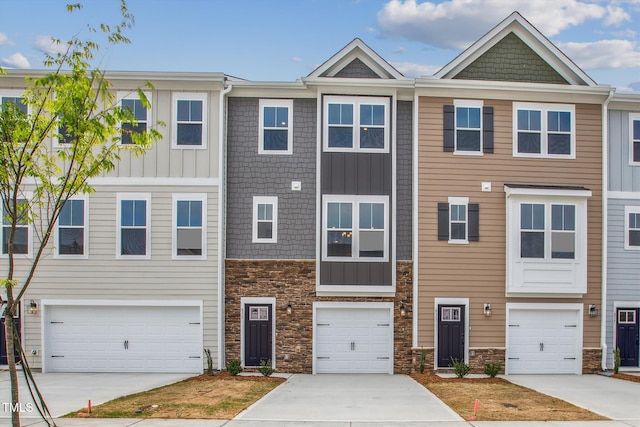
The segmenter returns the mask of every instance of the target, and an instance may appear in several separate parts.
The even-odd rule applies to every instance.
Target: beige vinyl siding
[[[47,299],[100,299],[144,301],[165,300],[175,301],[178,306],[180,300],[197,300],[203,302],[203,346],[210,349],[213,354],[217,354],[218,284],[218,187],[193,186],[151,187],[130,186],[110,187],[96,187],[96,193],[89,195],[89,259],[67,259],[53,258],[53,251],[40,263],[35,279],[26,295],[25,301]],[[203,260],[172,260],[172,197],[173,193],[207,193],[207,223],[207,258]],[[116,193],[151,193],[151,260],[116,259],[116,236],[117,230],[116,207]],[[37,315],[25,314],[26,348],[41,350],[41,313]],[[41,367],[39,356],[33,359],[35,368]]]
[[[453,105],[453,99],[421,97],[419,101],[418,124],[418,315],[418,346],[432,347],[434,342],[434,298],[469,298],[469,347],[505,347],[505,302],[547,303],[574,302],[599,304],[601,275],[601,107],[597,105],[576,105],[576,138],[577,154],[575,160],[513,157],[512,142],[512,101],[484,100],[484,106],[494,106],[494,153],[480,156],[458,155],[443,151],[443,105]],[[594,192],[588,200],[588,294],[581,298],[505,298],[506,226],[506,199],[503,187],[505,183],[585,186]],[[462,245],[437,240],[437,202],[447,202],[447,197],[469,197],[469,203],[480,203],[480,241]],[[585,313],[584,330],[584,347],[599,347],[599,319],[590,319]],[[493,314],[489,319],[483,316],[483,303],[492,303]],[[481,192],[481,182],[492,182],[492,192]]]

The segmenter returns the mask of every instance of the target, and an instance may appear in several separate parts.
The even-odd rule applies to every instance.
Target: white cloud
[[[377,23],[383,35],[390,38],[404,38],[424,42],[435,46],[456,49],[466,48],[472,42],[478,39],[516,9],[538,29],[548,37],[554,36],[564,29],[582,24],[587,20],[603,18],[608,12],[606,8],[596,4],[573,0],[474,0],[449,0],[438,4],[429,1],[418,3],[414,0],[391,0],[378,12]],[[620,18],[618,11],[610,12],[618,18],[611,18],[612,22]]]
[[[613,69],[638,67],[640,63],[640,51],[636,48],[636,43],[628,40],[602,40],[597,42],[587,43],[577,43],[573,42],[565,43],[558,43],[558,47],[568,56],[582,68],[587,69]]]
[[[604,26],[610,26],[612,25],[617,26],[621,25],[624,21],[631,21],[631,17],[623,8],[617,7],[607,6],[607,11],[608,15],[604,21]]]
[[[407,62],[395,62],[391,65],[407,77],[414,77],[431,76],[440,69],[442,68],[441,66],[431,65],[426,65]]]
[[[8,58],[0,58],[0,63],[7,67],[16,68],[29,68],[30,64],[25,56],[19,53],[15,53]]]
[[[67,51],[68,47],[66,43],[62,41],[59,43],[54,42],[52,36],[46,35],[39,35],[34,43],[34,47],[39,50],[48,54],[54,55],[59,53],[63,54]]]
[[[12,45],[13,43],[4,33],[0,33],[0,45]]]
[[[293,57],[289,59],[293,62],[302,62],[302,58],[298,57]]]
[[[395,54],[401,54],[405,52],[405,48],[403,47],[399,47],[392,52]]]

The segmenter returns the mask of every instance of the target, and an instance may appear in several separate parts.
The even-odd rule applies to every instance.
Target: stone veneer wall
[[[412,369],[412,273],[412,261],[397,261],[396,282],[396,297],[317,297],[315,292],[316,280],[316,262],[307,260],[226,260],[225,267],[226,282],[225,287],[225,360],[241,359],[241,297],[271,297],[276,299],[275,313],[276,331],[276,369],[281,372],[300,373],[311,373],[313,368],[312,349],[313,327],[312,323],[313,303],[317,301],[358,302],[394,302],[394,373],[410,373]],[[401,318],[399,308],[401,304],[405,305],[407,315]],[[286,308],[289,303],[293,309],[292,315],[287,315]]]
[[[582,353],[583,357],[582,366],[582,374],[593,374],[602,371],[601,363],[602,353],[601,348],[583,348]]]

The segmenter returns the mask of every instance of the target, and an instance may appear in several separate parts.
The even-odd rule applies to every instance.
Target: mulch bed
[[[236,375],[234,376],[225,371],[212,374],[203,374],[193,377],[189,378],[188,381],[200,382],[204,382],[214,380],[246,381],[255,382],[284,382],[287,380],[285,378],[277,377],[272,376],[268,377],[261,375]]]
[[[438,383],[452,383],[464,381],[466,383],[477,383],[492,384],[509,383],[508,381],[502,378],[493,378],[489,377],[483,378],[471,378],[467,377],[463,378],[452,377],[454,378],[446,377],[441,377],[433,373],[429,372],[421,373],[414,373],[410,375],[417,381],[421,383],[425,382]]]
[[[612,377],[618,379],[630,381],[640,383],[640,376],[622,373],[617,373],[619,374],[613,374]]]

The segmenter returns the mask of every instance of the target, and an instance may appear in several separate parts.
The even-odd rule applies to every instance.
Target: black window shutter
[[[493,107],[483,107],[483,153],[494,153],[494,125],[493,114],[494,110]]]
[[[443,105],[443,152],[454,152],[454,143],[455,121],[455,107],[452,105]]]
[[[438,240],[449,240],[449,203],[438,203],[438,216],[437,220],[438,224]]]
[[[479,204],[468,204],[468,241],[479,241]]]

